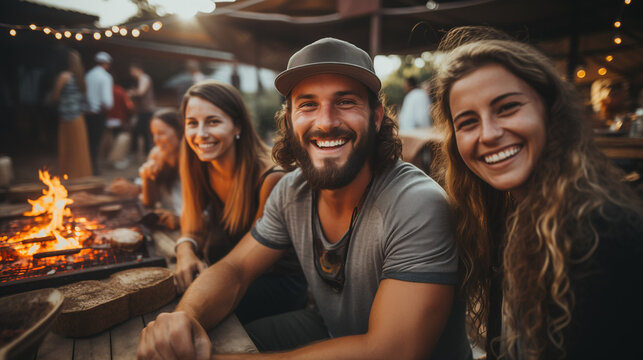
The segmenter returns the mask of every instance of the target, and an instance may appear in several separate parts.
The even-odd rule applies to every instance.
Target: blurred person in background
[[[102,51],[95,54],[95,58],[96,65],[86,74],[85,79],[88,108],[86,114],[90,151],[94,175],[99,175],[99,153],[100,145],[105,127],[106,117],[106,113],[113,107],[113,80],[112,75],[108,72],[112,62],[112,57],[107,53]]]
[[[422,88],[418,87],[417,81],[413,76],[405,78],[404,90],[406,94],[398,117],[399,130],[410,130],[418,128],[428,127],[432,125],[430,114],[430,99],[428,93]]]
[[[193,59],[189,59],[186,64],[186,68],[188,72],[190,75],[192,83],[191,85],[193,85],[206,79],[206,78],[205,74],[201,71],[200,66],[198,61]]]
[[[112,108],[107,112],[106,129],[108,130],[103,137],[104,143],[104,148],[107,149],[108,159],[111,165],[118,169],[125,169],[129,164],[130,159],[126,156],[131,147],[131,130],[130,119],[134,112],[134,105],[124,88],[115,83],[113,86],[113,93],[114,103]]]
[[[181,184],[178,169],[179,147],[183,134],[183,128],[179,112],[175,109],[170,108],[160,110],[154,113],[150,122],[150,130],[154,142],[154,146],[149,153],[146,161],[139,167],[139,174],[141,182],[139,186],[123,178],[116,178],[106,190],[111,193],[130,197],[140,196],[143,205],[149,208],[159,216],[158,223],[162,224],[171,229],[178,228],[181,211]]]
[[[86,89],[84,72],[81,58],[77,51],[65,49],[58,56],[57,62],[60,68],[51,94],[51,100],[57,104],[58,122],[58,145],[59,171],[61,175],[65,174],[70,178],[78,178],[92,175],[92,168],[85,119],[83,113],[86,106],[85,93]]]
[[[143,138],[143,153],[149,152],[151,145],[149,127],[151,116],[155,109],[155,103],[153,85],[151,77],[143,71],[141,64],[137,62],[130,63],[130,74],[136,81],[136,86],[127,92],[134,102],[136,110],[136,121],[132,133],[132,151],[135,156],[138,155],[139,147],[139,138]]]

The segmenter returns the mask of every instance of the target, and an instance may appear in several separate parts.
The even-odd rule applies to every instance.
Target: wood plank
[[[256,347],[247,334],[242,325],[233,313],[226,318],[215,328],[208,332],[208,334],[212,342],[213,350],[214,353],[257,353],[258,351]]]
[[[180,235],[180,230],[155,229],[152,233],[152,238],[153,238],[157,255],[165,257],[168,263],[170,259],[177,257],[174,248],[176,241]]]
[[[0,204],[0,218],[13,217],[18,217],[22,216],[24,212],[32,210],[32,206],[28,203],[10,204]]]
[[[596,144],[609,158],[618,159],[643,159],[643,138],[617,137],[594,136],[594,140]]]
[[[70,338],[66,338],[52,332],[49,332],[46,336],[38,351],[37,360],[68,360],[72,359],[73,354],[74,340]]]
[[[173,301],[157,310],[143,315],[144,326],[147,326],[151,321],[155,320],[158,315],[163,312],[173,312],[178,303],[180,299],[181,298],[177,297]]]
[[[112,358],[122,360],[136,359],[136,354],[141,330],[143,329],[144,325],[142,316],[136,316],[127,321],[112,328],[110,332],[111,336],[111,350]]]
[[[257,353],[258,351],[236,316],[232,314],[225,319],[215,328],[208,332],[209,337],[212,342],[214,353]],[[153,320],[162,312],[172,312],[179,302],[180,298],[176,298],[175,300],[156,311],[143,315],[143,320],[146,325]],[[138,334],[136,338],[138,341]]]
[[[74,346],[74,359],[101,360],[111,360],[110,333],[108,330],[89,338],[76,339]]]

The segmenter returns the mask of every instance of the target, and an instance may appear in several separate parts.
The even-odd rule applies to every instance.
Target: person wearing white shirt
[[[428,127],[432,125],[430,114],[430,99],[425,90],[417,87],[417,82],[415,78],[410,77],[405,79],[405,92],[407,93],[405,97],[398,117],[399,126],[399,130],[407,130],[424,127]]]
[[[95,55],[96,66],[89,71],[85,77],[88,107],[86,116],[91,158],[94,165],[94,174],[98,176],[98,157],[99,147],[105,127],[106,117],[106,112],[113,107],[113,79],[111,75],[108,71],[112,62],[112,58],[108,53],[101,51]]]

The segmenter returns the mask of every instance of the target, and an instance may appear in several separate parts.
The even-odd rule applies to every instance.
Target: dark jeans
[[[87,113],[85,116],[88,135],[89,145],[93,171],[94,175],[99,175],[98,157],[99,149],[101,141],[105,128],[106,116],[102,114]]]
[[[152,147],[151,135],[150,130],[150,121],[152,116],[152,112],[141,112],[137,114],[137,121],[133,129],[132,134],[132,152],[136,154],[138,147],[138,141],[139,137],[143,137],[144,141],[144,153],[146,157]]]
[[[294,349],[311,343],[317,341],[329,338],[328,331],[321,316],[314,310],[310,309],[304,309],[260,319],[244,326],[248,334],[260,352],[273,351],[282,351]]]
[[[301,309],[307,304],[307,283],[303,274],[288,275],[264,274],[256,279],[249,287],[240,302],[235,312],[241,323],[245,324],[260,318]]]

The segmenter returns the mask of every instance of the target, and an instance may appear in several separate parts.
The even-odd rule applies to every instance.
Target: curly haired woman
[[[563,81],[550,61],[533,47],[513,40],[493,29],[470,27],[455,29],[442,40],[441,49],[449,50],[435,79],[434,92],[436,100],[432,115],[447,135],[442,149],[446,158],[445,187],[452,199],[458,221],[457,230],[469,319],[478,336],[486,333],[488,359],[624,358],[640,351],[636,341],[640,336],[641,312],[636,286],[643,271],[643,212],[640,200],[621,180],[622,175],[595,146],[582,106],[571,85]]]

